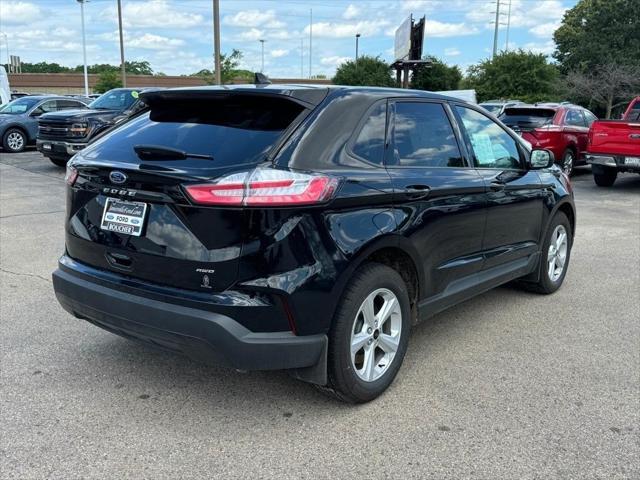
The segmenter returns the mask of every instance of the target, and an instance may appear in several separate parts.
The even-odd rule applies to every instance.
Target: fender
[[[23,132],[25,135],[27,142],[27,143],[31,143],[36,140],[35,139],[35,138],[30,136],[29,130],[22,124],[14,121],[10,123],[6,124],[3,125],[4,128],[2,132],[2,137],[4,137],[4,135],[8,129],[12,128],[16,128]]]

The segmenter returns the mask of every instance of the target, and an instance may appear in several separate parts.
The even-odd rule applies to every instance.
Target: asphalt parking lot
[[[574,178],[578,216],[578,229],[568,275],[561,290],[548,298],[504,286],[456,307],[415,328],[403,368],[391,389],[373,403],[353,407],[336,402],[281,372],[239,372],[205,366],[116,337],[64,312],[54,298],[50,276],[63,249],[64,172],[33,151],[12,155],[0,152],[0,433],[0,479],[62,478],[324,478],[639,479],[640,467],[640,175],[623,175],[611,189],[596,188],[587,169]]]

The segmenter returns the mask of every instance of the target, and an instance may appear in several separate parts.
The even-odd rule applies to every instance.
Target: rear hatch
[[[508,107],[499,118],[503,123],[534,145],[550,132],[561,130],[560,127],[553,125],[553,121],[556,114],[556,110],[537,107]]]
[[[599,153],[634,156],[640,156],[640,122],[612,121],[597,121],[592,124],[589,134],[589,144],[588,151],[591,153]]]
[[[150,93],[144,98],[151,110],[134,118],[93,143],[73,160],[71,169],[76,168],[78,176],[69,192],[66,242],[68,255],[86,264],[161,284],[204,291],[222,291],[235,282],[248,215],[242,207],[195,205],[185,193],[184,184],[206,182],[235,171],[246,170],[268,160],[270,153],[312,106],[290,95],[240,91],[213,90],[200,91],[178,90]],[[189,154],[185,158],[162,148]]]

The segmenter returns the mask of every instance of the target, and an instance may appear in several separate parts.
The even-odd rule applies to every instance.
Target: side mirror
[[[531,169],[542,169],[551,167],[555,163],[555,159],[554,155],[550,150],[540,149],[536,149],[531,152],[530,156],[529,165]]]

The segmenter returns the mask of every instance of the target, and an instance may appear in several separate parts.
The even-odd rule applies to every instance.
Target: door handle
[[[417,185],[409,185],[405,187],[405,192],[406,196],[410,199],[417,199],[426,198],[430,193],[430,188],[426,185],[419,184]]]
[[[494,181],[490,183],[489,187],[491,191],[496,191],[494,192],[503,191],[505,188],[505,184],[501,182],[497,181]]]

